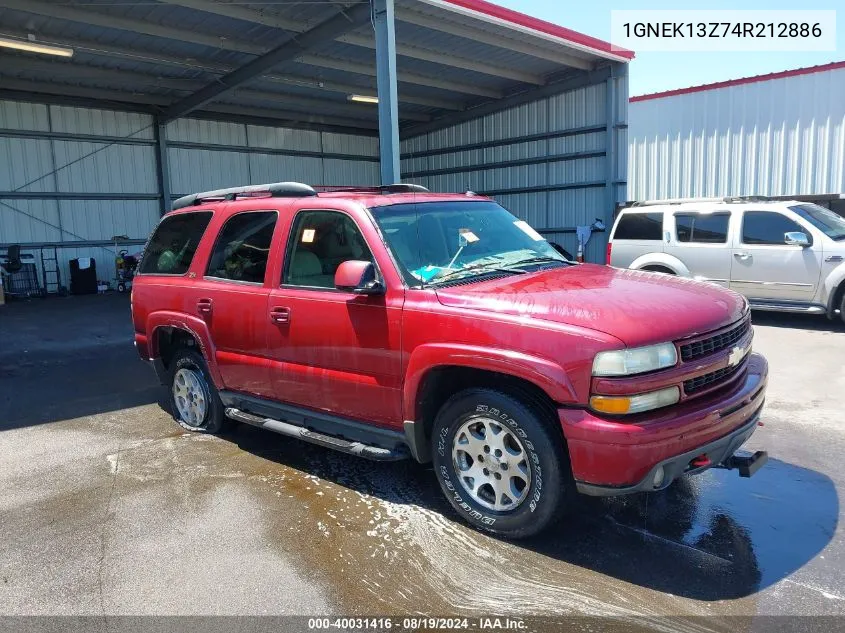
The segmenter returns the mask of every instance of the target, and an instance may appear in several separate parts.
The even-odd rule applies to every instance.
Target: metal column
[[[605,158],[606,182],[605,186],[606,198],[606,215],[604,221],[609,230],[613,223],[616,205],[616,163],[617,159],[616,152],[617,147],[616,126],[617,121],[616,106],[617,95],[616,88],[616,78],[617,74],[615,66],[611,66],[610,75],[606,81],[606,135]]]
[[[160,215],[163,215],[170,210],[172,201],[166,138],[166,127],[157,117],[154,122],[154,132],[156,155],[156,162],[158,186],[161,199]]]
[[[380,152],[380,166],[381,184],[386,185],[400,182],[400,152],[399,139],[395,33],[394,10],[394,0],[371,0],[375,30],[378,100]]]

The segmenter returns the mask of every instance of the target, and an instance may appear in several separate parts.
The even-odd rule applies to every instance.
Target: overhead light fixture
[[[0,48],[7,48],[43,54],[65,57],[72,57],[74,53],[72,48],[47,45],[34,42],[0,37]]]
[[[360,95],[352,94],[347,97],[349,101],[361,102],[366,103],[376,104],[380,101],[377,96]]]

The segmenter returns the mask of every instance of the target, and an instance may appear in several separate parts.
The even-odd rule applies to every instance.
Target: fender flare
[[[693,277],[690,271],[682,261],[672,255],[665,253],[650,253],[641,256],[636,259],[629,265],[629,269],[639,270],[646,266],[654,265],[666,267],[673,271],[677,276],[684,277]]]
[[[175,329],[180,329],[192,335],[199,345],[199,349],[205,360],[211,376],[217,388],[221,389],[225,387],[216,360],[216,351],[206,322],[202,318],[173,311],[159,311],[148,314],[145,331],[150,332],[150,348],[149,353],[151,359],[159,358],[158,329],[165,327],[171,327]]]
[[[458,366],[495,372],[526,380],[541,389],[556,403],[577,402],[577,396],[566,372],[562,366],[548,359],[511,350],[459,344],[434,343],[421,345],[412,352],[406,369],[403,387],[403,412],[406,420],[416,420],[416,407],[418,392],[426,375],[433,369],[446,366]]]
[[[835,315],[835,311],[840,307],[833,302],[836,297],[837,291],[845,282],[845,261],[834,268],[823,281],[824,296],[828,307],[828,316],[832,319]]]

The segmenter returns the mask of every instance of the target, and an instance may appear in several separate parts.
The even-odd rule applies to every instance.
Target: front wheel
[[[541,408],[501,392],[488,389],[470,389],[454,395],[440,410],[433,425],[432,438],[435,471],[444,494],[458,513],[473,526],[509,538],[524,538],[537,534],[553,523],[575,501],[575,489],[567,452],[562,439],[551,425],[555,422],[543,414]]]
[[[845,293],[843,293],[840,308],[840,317],[844,324],[845,322]]]

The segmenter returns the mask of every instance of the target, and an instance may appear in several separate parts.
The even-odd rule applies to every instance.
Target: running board
[[[758,310],[793,313],[814,314],[826,314],[828,309],[823,306],[802,304],[785,304],[777,303],[753,302],[749,302],[751,309]]]
[[[258,416],[235,408],[231,407],[225,409],[225,414],[234,420],[328,448],[376,461],[398,461],[409,457],[408,452],[401,447],[389,449],[352,441],[311,430],[304,427],[271,418]]]

